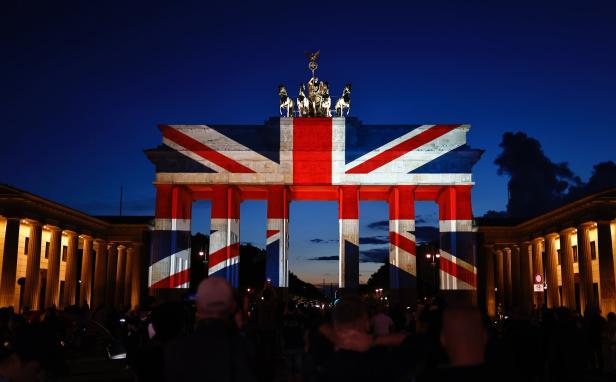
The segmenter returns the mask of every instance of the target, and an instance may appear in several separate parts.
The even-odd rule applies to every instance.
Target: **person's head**
[[[55,337],[53,332],[48,328],[41,324],[35,324],[22,327],[17,330],[12,343],[6,345],[7,347],[1,356],[0,367],[3,375],[13,381],[34,381],[45,380],[47,374],[58,374],[62,372],[64,367],[64,363],[61,355],[61,346]]]
[[[225,279],[215,277],[211,277],[202,281],[198,287],[196,299],[196,317],[198,320],[209,319],[230,319],[234,312],[236,306],[232,289]]]
[[[451,365],[455,366],[474,365],[483,363],[485,359],[485,347],[487,340],[487,336],[480,311],[474,307],[450,307],[445,310],[443,314],[441,335],[440,337],[441,343],[449,356]]]
[[[362,332],[367,332],[369,328],[369,322],[365,304],[356,296],[346,296],[339,301],[335,306],[333,310],[333,325],[336,330],[354,330]]]

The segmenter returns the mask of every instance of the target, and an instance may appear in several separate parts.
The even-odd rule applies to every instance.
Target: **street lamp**
[[[438,291],[438,274],[436,271],[436,267],[438,263],[438,259],[440,259],[440,253],[432,254],[429,253],[425,255],[433,269],[434,275],[434,287],[435,291]]]

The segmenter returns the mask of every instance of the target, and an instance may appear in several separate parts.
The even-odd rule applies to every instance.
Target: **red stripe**
[[[339,219],[359,219],[359,188],[356,186],[339,186]]]
[[[150,286],[150,288],[175,288],[188,282],[190,273],[190,269],[187,269],[172,275],[155,283]]]
[[[293,118],[293,182],[296,185],[317,184],[332,184],[332,118]]]
[[[389,213],[390,219],[398,220],[403,219],[410,220],[414,219],[414,186],[395,186],[390,190],[389,201]]]
[[[390,231],[390,243],[398,247],[414,256],[416,255],[416,243],[413,241],[403,236],[396,232]]]
[[[470,271],[463,267],[450,261],[442,256],[441,255],[439,264],[441,270],[474,287],[475,289],[477,286],[477,276],[474,272]]]
[[[280,230],[267,230],[266,235],[267,238],[269,238],[274,235],[280,232]]]
[[[237,256],[239,255],[239,251],[240,243],[235,243],[223,248],[209,255],[209,266],[210,268],[222,262]]]
[[[384,165],[421,146],[457,128],[460,125],[436,125],[421,133],[385,151],[347,171],[348,174],[363,174],[368,173]]]
[[[240,219],[241,192],[238,187],[222,185],[212,185],[211,210],[211,218],[222,219]]]
[[[169,126],[163,126],[160,127],[164,137],[182,146],[188,150],[211,162],[212,162],[230,172],[235,173],[254,173],[256,172],[232,159],[227,157],[187,135]]]
[[[289,213],[289,194],[285,186],[279,186],[274,185],[268,186],[267,197],[267,218],[270,219],[272,218],[277,219],[288,219]]]
[[[439,206],[439,220],[472,220],[471,190],[472,186],[468,185],[459,185],[457,186],[443,186],[437,198],[437,202]]]

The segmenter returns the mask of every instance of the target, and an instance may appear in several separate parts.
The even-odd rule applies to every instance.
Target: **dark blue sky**
[[[353,82],[353,114],[367,123],[471,123],[470,144],[487,151],[475,168],[474,214],[506,207],[506,178],[497,176],[493,161],[499,152],[498,144],[504,131],[523,131],[539,140],[551,160],[569,162],[572,169],[586,181],[596,162],[615,159],[616,123],[616,6],[610,1],[493,2],[480,1],[370,2],[362,7],[353,2],[192,2],[43,2],[12,2],[1,5],[0,114],[2,124],[0,180],[87,212],[102,214],[116,214],[119,186],[124,185],[128,214],[150,214],[154,208],[153,169],[141,151],[160,143],[157,123],[259,123],[278,112],[277,85],[284,82],[290,87],[309,78],[303,51],[320,49],[319,77],[329,81],[336,97],[344,83]],[[335,204],[298,203],[294,208],[296,227],[310,224],[310,211],[320,211],[329,221],[314,233],[292,227],[292,248],[304,262],[296,265],[299,273],[328,264],[319,274],[336,272],[336,263],[306,260],[312,256],[336,255],[336,244],[310,243],[311,236],[334,240],[337,234]],[[244,239],[259,244],[264,233],[264,203],[249,203],[241,210],[247,218],[242,225]],[[363,203],[363,224],[386,218],[385,204]],[[207,203],[196,204],[196,225],[207,229]],[[419,213],[435,214],[428,206]],[[365,235],[380,234],[366,228]]]

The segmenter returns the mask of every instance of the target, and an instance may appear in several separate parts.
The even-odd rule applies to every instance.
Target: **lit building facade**
[[[6,185],[0,185],[0,306],[12,306],[17,310],[28,308],[34,310],[52,306],[61,307],[86,303],[92,307],[104,305],[133,306],[138,305],[145,288],[146,264],[149,232],[151,228],[152,217],[121,216],[113,217],[95,217]]]
[[[583,313],[588,309],[599,308],[603,316],[610,312],[616,312],[616,272],[615,251],[616,231],[616,189],[610,189],[581,199],[534,218],[523,221],[513,221],[505,219],[475,219],[478,227],[479,273],[479,299],[491,318],[501,312],[505,314],[528,314],[532,308],[546,304],[548,308],[564,306]]]

